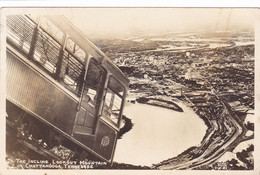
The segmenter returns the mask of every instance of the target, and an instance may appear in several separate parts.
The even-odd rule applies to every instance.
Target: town
[[[208,128],[207,132],[199,147],[194,147],[187,150],[181,154],[176,158],[171,158],[154,166],[155,168],[166,169],[172,166],[176,168],[211,169],[219,169],[218,165],[223,163],[217,160],[227,152],[237,155],[235,160],[224,160],[225,169],[253,169],[253,144],[237,152],[232,152],[235,148],[240,143],[254,138],[254,124],[248,115],[253,114],[254,106],[254,36],[252,31],[235,33],[215,32],[217,33],[168,34],[156,36],[145,36],[126,39],[118,39],[96,40],[95,42],[121,69],[129,78],[131,82],[128,98],[130,102],[143,102],[148,104],[151,99],[157,101],[149,104],[165,107],[165,105],[159,104],[163,101],[173,102],[177,100],[184,101],[204,121]],[[180,162],[191,162],[201,155],[209,147],[210,143],[215,139],[220,142],[214,145],[212,150],[217,151],[223,140],[229,140],[231,145],[222,152],[215,156],[215,163],[209,164],[205,163],[204,166],[195,166],[197,162],[184,166]],[[238,123],[233,126],[229,119],[230,115]],[[230,133],[240,135],[235,138],[223,136],[232,134]],[[244,154],[247,159],[243,158],[240,154]],[[221,125],[220,129],[214,125]],[[240,129],[242,133],[235,133]]]

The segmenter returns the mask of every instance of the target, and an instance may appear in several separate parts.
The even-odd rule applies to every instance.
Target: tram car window
[[[123,85],[119,82],[112,76],[110,76],[107,88],[105,99],[105,103],[103,109],[103,114],[108,118],[117,126],[119,125],[119,121],[120,111],[123,99],[124,89]]]

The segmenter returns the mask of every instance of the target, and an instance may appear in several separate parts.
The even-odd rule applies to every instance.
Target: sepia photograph
[[[259,9],[251,8],[129,8],[88,8],[3,8],[1,12],[1,68],[4,68],[5,81],[0,82],[5,90],[2,94],[4,102],[4,127],[1,131],[4,138],[1,138],[4,149],[4,166],[5,172],[16,170],[55,170],[78,170],[83,173],[93,170],[134,170],[138,173],[147,170],[162,173],[181,172],[185,170],[190,173],[212,170],[216,172],[236,172],[240,170],[249,174],[260,173],[256,148],[258,140],[254,136],[259,123],[256,106],[259,102],[256,90],[258,73],[256,60],[257,22]]]

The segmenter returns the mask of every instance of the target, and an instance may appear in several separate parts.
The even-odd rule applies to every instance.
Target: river
[[[114,160],[115,162],[132,164],[135,165],[150,166],[155,163],[158,163],[163,160],[176,156],[190,147],[199,145],[206,132],[207,128],[202,119],[201,119],[189,108],[182,103],[177,104],[182,108],[184,112],[179,112],[168,109],[138,103],[134,104],[127,102],[123,113],[129,118],[131,118],[134,124],[133,129],[124,135],[123,138],[118,140]]]

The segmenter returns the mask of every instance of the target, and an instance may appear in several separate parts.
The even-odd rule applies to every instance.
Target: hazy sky
[[[170,32],[193,31],[203,30],[218,31],[230,31],[244,29],[253,29],[254,25],[255,9],[247,9],[239,8],[241,9],[219,8],[147,8],[79,8],[77,9],[66,9],[69,11],[64,15],[85,33],[94,37],[103,36],[101,37],[112,36],[124,36],[128,34],[140,33],[145,34]]]

